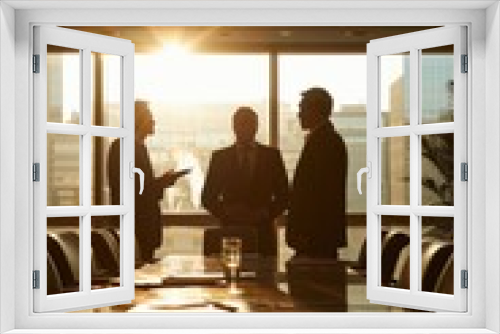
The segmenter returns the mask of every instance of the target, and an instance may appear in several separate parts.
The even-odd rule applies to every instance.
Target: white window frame
[[[498,204],[500,199],[498,166],[500,161],[498,126],[500,75],[499,55],[500,51],[500,15],[497,2],[440,2],[424,3],[412,2],[403,9],[387,9],[391,4],[381,1],[370,2],[370,7],[378,10],[360,9],[367,3],[358,2],[331,4],[301,1],[290,4],[275,2],[253,4],[249,2],[234,3],[212,1],[183,4],[172,2],[169,9],[101,11],[96,9],[78,10],[18,10],[15,15],[15,76],[9,66],[14,66],[12,36],[8,34],[14,29],[10,5],[17,6],[15,2],[1,3],[0,23],[11,30],[0,29],[2,84],[0,91],[2,102],[0,130],[4,130],[9,125],[15,128],[15,145],[12,145],[12,131],[1,131],[0,178],[14,189],[14,182],[8,180],[14,170],[11,161],[15,160],[15,228],[5,220],[14,216],[12,210],[2,211],[0,263],[2,271],[0,285],[2,300],[0,306],[2,330],[17,329],[17,333],[33,332],[35,328],[123,328],[136,328],[141,321],[149,328],[226,328],[223,332],[235,332],[227,328],[254,328],[250,332],[271,332],[255,328],[283,328],[283,324],[297,332],[339,332],[335,328],[358,328],[360,332],[388,332],[388,328],[398,329],[392,332],[414,332],[408,328],[416,328],[435,333],[451,332],[484,333],[500,330],[498,315],[500,303],[498,283],[500,264],[496,256],[485,266],[485,253],[498,255],[500,210]],[[32,242],[31,232],[32,214],[28,198],[31,190],[30,174],[31,106],[27,97],[31,96],[30,80],[31,28],[33,24],[84,25],[360,25],[401,25],[401,21],[408,25],[433,25],[466,24],[469,28],[469,68],[472,74],[469,78],[469,133],[473,133],[469,142],[470,162],[470,186],[469,221],[474,222],[474,229],[469,228],[469,310],[466,314],[346,314],[280,315],[237,314],[230,317],[212,316],[199,316],[193,322],[193,316],[109,314],[60,314],[38,315],[31,313],[30,263],[29,250],[25,247]],[[0,207],[5,210],[9,193],[1,187]],[[106,6],[105,1],[83,3],[88,6]],[[15,119],[10,111],[5,111],[4,106],[11,107],[15,104]],[[50,8],[48,3],[36,2],[37,8]],[[19,5],[28,8],[36,4],[20,1]],[[7,84],[15,80],[15,101],[14,89]],[[446,9],[426,9],[427,5]],[[486,184],[485,172],[491,172]],[[464,6],[460,10],[453,6]],[[485,168],[485,161],[491,163]],[[15,234],[15,246],[12,240]]]
[[[367,45],[368,68],[367,135],[367,160],[371,169],[371,176],[367,181],[367,297],[372,303],[399,306],[411,305],[416,309],[432,311],[453,311],[464,312],[467,308],[467,290],[461,288],[460,276],[461,270],[467,270],[466,234],[467,220],[467,190],[470,183],[461,181],[461,163],[467,163],[467,133],[466,128],[467,106],[467,74],[461,71],[461,56],[467,53],[466,27],[462,26],[448,26],[373,40]],[[453,217],[453,243],[454,293],[450,295],[425,292],[421,290],[422,266],[422,228],[419,220],[424,216],[437,217]],[[454,98],[453,122],[445,123],[423,124],[421,120],[422,76],[422,52],[426,49],[446,45],[453,45],[452,62],[454,84]],[[421,135],[448,133],[454,134],[454,206],[427,206],[421,204],[422,156]],[[403,289],[381,286],[381,222],[384,215],[405,216],[409,218],[409,237],[410,285],[409,289]],[[401,54],[409,51],[410,70],[408,74],[410,83],[409,92],[409,125],[384,127],[382,120],[380,96],[381,88],[382,56]],[[408,205],[389,205],[380,203],[383,179],[382,174],[382,149],[380,141],[391,137],[407,137],[409,141],[409,170],[410,184]]]
[[[127,40],[56,27],[34,26],[34,52],[40,56],[39,72],[33,75],[34,91],[34,143],[33,147],[34,161],[40,165],[40,180],[33,185],[34,217],[33,223],[34,239],[34,269],[40,272],[40,282],[39,289],[34,290],[34,312],[63,311],[86,309],[92,306],[129,303],[135,297],[134,272],[134,224],[135,210],[134,179],[130,177],[134,162],[135,133],[134,120],[134,45]],[[78,83],[80,91],[79,111],[81,124],[68,124],[47,122],[47,45],[55,45],[79,50],[80,68],[81,77]],[[78,232],[79,242],[79,292],[47,295],[47,221],[48,217],[79,217],[80,223]],[[76,206],[47,206],[47,134],[59,134],[79,136],[79,174],[80,204]],[[118,56],[120,60],[120,127],[91,126],[91,52]],[[92,290],[91,247],[92,216],[114,216],[120,217],[120,287]],[[120,205],[108,205],[92,206],[91,201],[91,156],[92,138],[96,136],[111,138],[115,137],[120,139]]]

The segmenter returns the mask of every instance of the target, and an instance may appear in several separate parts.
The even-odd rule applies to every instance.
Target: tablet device
[[[179,177],[183,176],[191,172],[192,170],[192,168],[185,168],[175,172]]]

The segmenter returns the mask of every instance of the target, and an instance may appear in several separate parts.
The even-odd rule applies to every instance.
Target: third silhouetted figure
[[[301,127],[309,132],[295,171],[292,186],[291,198],[286,233],[287,244],[296,251],[296,255],[317,258],[337,259],[337,248],[346,246],[345,184],[347,175],[347,151],[343,140],[334,127],[330,119],[333,108],[333,99],[327,90],[315,87],[303,92],[298,114]]]

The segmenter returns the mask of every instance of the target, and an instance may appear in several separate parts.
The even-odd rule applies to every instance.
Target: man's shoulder
[[[224,157],[228,154],[230,153],[233,148],[233,146],[229,146],[225,147],[222,148],[218,149],[217,149],[212,152],[212,158],[219,158]]]
[[[117,150],[119,150],[121,141],[120,138],[115,139],[111,144],[110,147],[110,153],[111,151],[113,152]]]
[[[259,149],[266,154],[270,156],[278,156],[281,154],[279,149],[268,145],[260,144],[259,142],[258,147]]]
[[[317,133],[317,137],[316,137],[318,141],[330,142],[343,142],[343,138],[342,137],[338,131],[334,126],[333,124],[329,123],[329,124],[325,126]]]
[[[257,146],[258,148],[267,152],[279,152],[279,149],[276,148],[265,144],[259,143],[257,143]]]

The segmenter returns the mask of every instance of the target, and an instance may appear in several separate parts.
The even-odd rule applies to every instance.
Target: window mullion
[[[412,131],[412,128],[409,126],[395,126],[393,127],[380,127],[373,130],[373,135],[379,138],[400,137],[404,136],[408,136]]]
[[[47,133],[56,134],[73,135],[77,135],[81,136],[85,134],[90,130],[87,126],[75,124],[53,123],[48,122],[46,126]]]
[[[416,125],[413,129],[413,133],[420,135],[440,134],[447,133],[453,133],[455,128],[454,124],[453,122],[449,122],[447,123],[438,123],[430,124]]]
[[[129,135],[130,133],[131,132],[127,129],[119,128],[108,127],[96,126],[92,126],[87,130],[89,131],[91,135],[95,136],[104,137],[116,137],[123,138]]]
[[[420,90],[419,69],[419,58],[418,56],[419,50],[413,48],[410,52],[410,95],[409,112],[411,132],[410,135],[410,152],[409,156],[410,178],[410,208],[414,208],[419,204],[420,187],[419,136],[414,131],[419,122],[419,94]],[[420,218],[411,209],[410,220],[410,291],[415,294],[419,289],[419,282],[421,262],[420,251]]]
[[[89,131],[90,127],[91,117],[91,53],[89,48],[83,49],[81,72],[81,99],[82,121],[83,126],[88,130],[81,138],[81,151],[80,164],[82,170],[80,178],[81,200],[84,207],[90,209],[91,203],[91,135]],[[91,218],[90,211],[87,211],[85,215],[81,218],[80,234],[81,238],[80,243],[80,279],[82,291],[90,293],[91,287]]]

